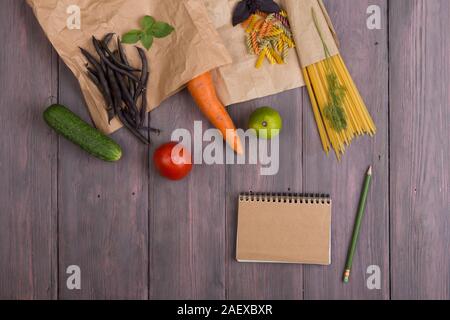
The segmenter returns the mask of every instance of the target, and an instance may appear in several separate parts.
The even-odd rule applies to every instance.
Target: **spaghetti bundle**
[[[376,132],[376,127],[341,57],[339,54],[328,59],[309,66],[303,69],[303,74],[310,97],[314,114],[323,148],[328,155],[331,148],[333,148],[339,160],[345,152],[346,147],[350,145],[351,141],[356,137],[366,134],[374,136]],[[327,77],[327,73],[330,68],[336,73],[339,83],[345,92],[342,98],[341,111],[346,122],[339,127],[333,122],[338,120],[333,120],[333,111],[329,111],[330,105],[330,100],[328,92],[330,86]]]
[[[246,42],[249,54],[250,53],[258,56],[255,67],[259,69],[263,66],[264,61],[268,60],[271,65],[286,63],[289,49],[295,46],[286,12],[282,10],[278,13],[273,13],[269,14],[258,11],[250,16],[246,21],[242,23],[242,27],[246,29]]]
[[[367,134],[371,136],[375,135],[376,131],[376,127],[356,86],[340,54],[338,53],[331,56],[323,36],[314,11],[312,10],[313,20],[323,45],[325,53],[325,60],[303,67],[302,71],[311,101],[314,114],[323,148],[327,154],[333,148],[339,161],[346,148],[355,137]]]

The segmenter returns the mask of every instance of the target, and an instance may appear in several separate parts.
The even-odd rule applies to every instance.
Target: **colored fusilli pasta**
[[[257,55],[256,68],[261,68],[267,58],[270,64],[282,64],[286,63],[289,49],[294,47],[295,45],[286,12],[282,10],[280,13],[268,14],[258,11],[241,24],[246,32],[246,44],[249,54]]]

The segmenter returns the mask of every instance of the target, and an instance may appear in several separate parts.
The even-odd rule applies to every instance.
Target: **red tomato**
[[[162,176],[171,180],[180,180],[184,178],[189,174],[192,169],[192,161],[190,152],[180,144],[175,142],[172,142],[161,145],[155,152],[153,156],[154,163],[156,168],[161,175]]]

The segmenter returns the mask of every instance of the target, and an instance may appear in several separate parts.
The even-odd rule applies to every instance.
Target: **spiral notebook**
[[[239,198],[239,205],[237,238],[236,257],[239,262],[308,264],[321,265],[331,265],[331,213],[332,203],[330,197],[325,195],[277,194],[241,194]]]

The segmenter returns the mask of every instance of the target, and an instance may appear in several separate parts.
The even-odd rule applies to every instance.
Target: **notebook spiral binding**
[[[314,204],[322,204],[331,205],[332,201],[330,195],[324,194],[295,193],[241,193],[238,199],[242,202],[268,202],[275,203]]]

